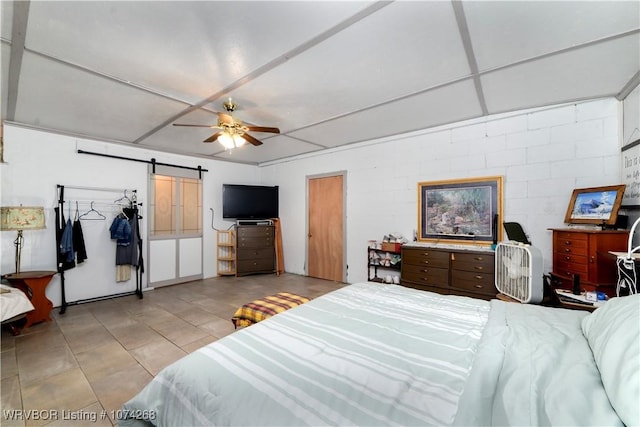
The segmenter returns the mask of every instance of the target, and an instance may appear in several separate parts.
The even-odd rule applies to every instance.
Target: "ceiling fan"
[[[217,125],[182,124],[176,123],[172,124],[175,126],[200,127],[206,127],[220,130],[203,141],[207,143],[217,140],[227,149],[241,146],[248,142],[255,146],[263,144],[262,142],[246,132],[252,131],[255,132],[280,133],[279,129],[275,127],[266,127],[262,126],[246,125],[232,117],[231,113],[236,110],[237,106],[230,98],[222,104],[227,113],[218,112],[218,121]]]

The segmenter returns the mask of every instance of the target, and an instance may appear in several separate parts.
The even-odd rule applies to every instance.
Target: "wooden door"
[[[315,178],[309,178],[308,183],[308,269],[307,274],[313,277],[341,282],[345,280],[344,239],[344,202],[343,189],[344,179],[343,175]]]

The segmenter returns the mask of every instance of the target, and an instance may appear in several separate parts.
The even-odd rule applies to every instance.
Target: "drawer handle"
[[[565,245],[570,245],[571,243],[571,241],[567,241],[569,240],[565,241]]]
[[[571,260],[571,257],[570,256],[566,256],[565,259],[565,260],[569,261],[567,260]]]
[[[565,253],[570,253],[571,251],[571,249],[569,248],[565,248]]]
[[[473,258],[475,259],[473,260],[479,261],[483,261],[484,258],[482,256],[478,256]]]
[[[474,285],[474,287],[478,289],[482,289],[483,287],[483,285]]]
[[[474,277],[479,280],[483,279],[483,276],[477,275]],[[476,286],[478,286],[477,284]]]
[[[482,266],[475,266],[474,268],[477,270],[482,270],[485,268]]]
[[[424,270],[420,270],[420,272],[425,273],[429,272],[428,271],[427,269],[422,269]]]
[[[430,263],[428,262],[430,261],[426,260],[424,261],[423,262],[423,263],[428,264]]]

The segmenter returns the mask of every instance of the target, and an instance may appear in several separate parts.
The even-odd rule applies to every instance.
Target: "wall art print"
[[[418,217],[419,225],[418,240],[427,242],[477,244],[489,245],[502,240],[502,227],[500,226],[502,219],[503,178],[499,176],[418,183]]]
[[[565,217],[565,223],[574,224],[615,225],[625,190],[626,184],[616,185],[578,189],[573,190],[569,205]]]

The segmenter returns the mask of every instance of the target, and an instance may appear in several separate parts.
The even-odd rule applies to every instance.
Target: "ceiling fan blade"
[[[217,113],[221,122],[224,123],[232,125],[234,122],[234,121],[231,115],[224,113],[219,112]]]
[[[207,143],[215,141],[223,132],[224,131],[219,131],[217,132],[208,138],[203,141],[203,142]]]
[[[259,132],[278,133],[279,135],[280,131],[279,128],[273,127],[253,126],[247,126],[247,127],[249,131]]]
[[[253,145],[256,146],[262,145],[263,143],[259,140],[246,133],[245,132],[242,136],[243,138]]]
[[[185,124],[173,123],[173,126],[177,126],[194,127],[201,127],[212,128],[216,128],[219,126],[215,125],[208,125],[190,124]]]

